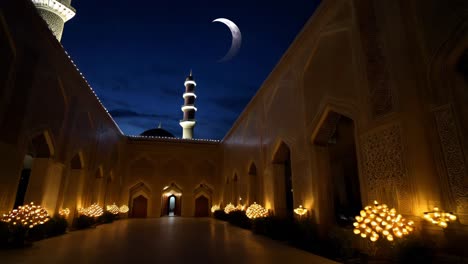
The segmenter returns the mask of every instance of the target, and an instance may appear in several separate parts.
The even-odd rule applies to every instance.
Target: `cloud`
[[[164,114],[149,114],[141,113],[128,109],[121,108],[119,109],[114,109],[109,111],[109,112],[113,118],[149,118],[154,119],[152,118],[158,119],[156,118],[163,119],[173,119],[174,117],[170,115]]]

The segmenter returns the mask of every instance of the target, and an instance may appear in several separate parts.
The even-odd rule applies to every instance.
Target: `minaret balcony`
[[[183,98],[185,99],[187,97],[194,96],[192,97],[197,98],[196,94],[191,92],[187,92],[183,94]]]
[[[192,110],[197,111],[197,108],[193,105],[183,105],[181,108],[181,109],[184,113],[186,110]]]
[[[191,119],[187,120],[180,120],[179,124],[180,124],[181,127],[186,128],[190,128],[194,127],[196,123],[195,119]]]
[[[65,4],[60,2],[56,0],[32,0],[32,1],[35,5],[37,8],[41,8],[52,12],[60,16],[64,22],[66,22],[75,16],[76,12],[76,11],[73,7],[65,5]]]
[[[195,81],[191,80],[188,80],[184,82],[184,86],[191,85],[197,86],[195,85],[197,85]]]

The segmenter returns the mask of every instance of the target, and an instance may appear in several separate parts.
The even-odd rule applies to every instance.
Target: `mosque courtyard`
[[[101,225],[96,228],[70,232],[64,235],[44,240],[34,243],[32,247],[19,250],[0,251],[1,264],[14,263],[156,263],[337,263],[335,262],[289,246],[262,236],[255,235],[251,232],[214,219],[203,218],[163,217],[162,218],[128,219],[117,221],[111,224]]]

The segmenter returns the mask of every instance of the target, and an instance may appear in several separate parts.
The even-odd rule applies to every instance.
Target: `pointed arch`
[[[181,197],[183,192],[182,188],[179,187],[175,182],[171,182],[171,183],[163,188],[161,192],[161,216],[179,216],[181,215],[182,201]]]
[[[273,163],[282,163],[289,159],[290,159],[290,152],[291,154],[290,147],[282,140],[280,140],[276,146],[273,153],[272,160]]]
[[[320,210],[323,214],[321,217],[323,222],[331,222],[335,221],[337,224],[345,226],[350,224],[349,219],[353,219],[354,215],[358,214],[362,207],[361,186],[362,181],[359,172],[359,165],[357,151],[356,125],[353,119],[331,107],[325,107],[320,118],[319,126],[315,128],[311,137],[313,146],[317,151],[317,161],[320,167],[323,182],[323,186],[317,194],[321,196],[318,200],[328,202],[317,206],[325,209]]]
[[[147,208],[151,208],[151,194],[152,192],[148,185],[143,182],[139,182],[129,188],[129,217],[142,218],[146,217],[149,213]]]
[[[55,154],[55,147],[53,138],[51,132],[47,129],[34,134],[30,139],[28,143],[28,151],[33,157],[38,158],[49,158],[54,156]]]
[[[274,197],[275,210],[278,215],[284,217],[292,217],[294,207],[293,206],[294,202],[293,195],[292,176],[293,177],[292,171],[291,152],[289,146],[283,141],[279,141],[273,153],[272,164],[274,168],[273,172],[274,190],[275,190]]]
[[[84,167],[84,160],[83,156],[82,151],[79,151],[72,157],[69,163],[71,169],[83,169]]]

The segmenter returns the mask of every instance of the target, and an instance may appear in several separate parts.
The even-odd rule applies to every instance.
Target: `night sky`
[[[196,90],[197,124],[194,131],[194,138],[222,139],[315,10],[319,0],[264,1],[250,0],[233,2],[223,1],[210,2],[173,0],[143,1],[118,0],[82,1],[74,0],[71,5],[77,9],[77,15],[66,23],[62,40],[63,45],[103,102],[124,133],[130,135],[137,135],[162,123],[162,127],[180,138],[183,130],[178,124],[183,114],[180,108],[183,103],[184,81],[191,68],[197,84]],[[227,52],[231,45],[231,34],[228,27],[221,23],[211,23],[219,17],[230,19],[239,27],[242,34],[242,45],[237,56],[226,62],[218,62]]]

